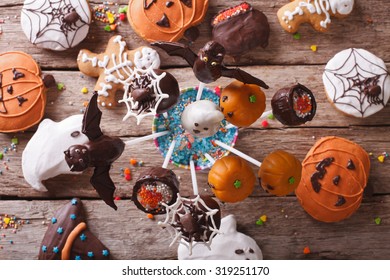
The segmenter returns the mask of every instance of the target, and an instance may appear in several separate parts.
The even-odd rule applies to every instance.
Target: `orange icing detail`
[[[61,259],[64,260],[68,260],[70,259],[71,249],[74,242],[78,235],[83,231],[87,229],[87,227],[86,223],[82,222],[81,222],[72,230],[67,239],[61,253]]]

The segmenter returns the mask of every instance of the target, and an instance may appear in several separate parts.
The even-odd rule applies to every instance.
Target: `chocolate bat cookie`
[[[65,159],[71,171],[82,171],[90,167],[95,167],[94,172],[90,180],[91,183],[98,193],[101,198],[110,206],[116,210],[117,206],[114,204],[113,195],[116,187],[110,177],[109,172],[112,163],[120,157],[123,152],[125,145],[123,141],[117,137],[110,137],[102,133],[100,126],[101,117],[102,113],[98,107],[97,102],[98,94],[95,92],[91,99],[85,112],[83,120],[82,133],[88,137],[89,141],[83,145],[74,145],[64,152],[65,154]]]
[[[225,77],[233,78],[247,84],[255,84],[268,90],[269,86],[261,80],[238,68],[228,68],[223,65],[223,61],[225,54],[225,50],[222,45],[214,41],[210,41],[205,44],[205,46],[199,50],[198,55],[194,52],[186,45],[180,43],[168,42],[158,42],[152,43],[152,45],[160,48],[167,52],[171,56],[178,56],[184,58],[193,69],[194,74],[199,81],[207,84],[217,80],[222,76]]]

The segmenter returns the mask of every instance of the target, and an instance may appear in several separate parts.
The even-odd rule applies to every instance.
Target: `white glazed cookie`
[[[92,18],[88,0],[25,0],[21,15],[21,25],[24,32],[30,41],[34,44],[42,48],[60,51],[71,48],[79,44],[87,36]]]
[[[35,189],[39,191],[47,191],[46,187],[43,185],[42,181],[56,176],[62,174],[74,174],[70,169],[65,160],[64,151],[73,145],[81,145],[88,142],[88,138],[82,133],[82,128],[83,114],[71,116],[60,122],[55,122],[47,118],[41,122],[37,130],[24,149],[22,156],[22,169],[25,180]]]
[[[320,32],[324,32],[327,31],[331,22],[331,16],[342,18],[348,15],[352,12],[354,4],[354,0],[293,0],[290,3],[285,5],[278,10],[277,16],[282,27],[288,32],[293,33],[297,32],[300,25],[304,23],[310,23],[314,29]]]
[[[383,60],[371,53],[363,49],[350,48],[337,53],[327,64],[323,76],[323,81],[328,99],[336,108],[347,115],[362,118],[367,117],[379,111],[385,107],[390,97],[390,80],[389,73]]]
[[[189,253],[188,247],[181,243],[178,248],[178,259],[181,260],[262,260],[263,258],[262,252],[255,240],[248,236],[237,231],[237,223],[234,215],[228,215],[221,220],[221,225],[219,231],[222,232],[214,237],[209,249],[205,244],[197,244],[193,246],[191,256]]]

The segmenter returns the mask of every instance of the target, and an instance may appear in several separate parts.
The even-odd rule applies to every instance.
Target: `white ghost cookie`
[[[25,180],[35,189],[39,191],[47,191],[46,187],[43,185],[42,181],[56,176],[62,174],[75,174],[70,169],[65,160],[64,151],[73,145],[83,144],[88,142],[88,138],[82,132],[82,127],[83,115],[74,115],[59,122],[55,122],[49,119],[46,119],[41,122],[36,132],[25,147],[22,156],[22,169]]]
[[[87,0],[25,0],[21,15],[21,25],[24,32],[30,41],[34,44],[42,48],[60,51],[74,47],[84,40],[88,33],[90,24],[92,19],[89,4]]]
[[[181,117],[181,121],[184,129],[188,132],[195,136],[204,138],[209,137],[217,133],[220,127],[220,124],[224,117],[223,113],[219,109],[217,105],[211,101],[207,100],[200,100],[192,103],[187,106],[184,110]]]
[[[178,248],[178,259],[181,260],[262,260],[263,258],[262,252],[255,240],[248,236],[237,231],[237,223],[234,215],[228,215],[221,220],[221,225],[219,230],[221,233],[215,236],[210,246],[210,250],[205,244],[196,244],[192,249],[192,253],[190,256],[188,248],[184,244],[180,244]]]

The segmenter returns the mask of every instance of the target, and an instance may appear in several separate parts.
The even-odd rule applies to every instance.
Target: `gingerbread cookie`
[[[81,200],[74,198],[64,206],[57,210],[51,219],[45,235],[42,241],[38,256],[39,260],[108,260],[110,257],[110,253],[108,249],[87,227],[83,206]]]
[[[84,0],[25,0],[21,15],[21,25],[24,32],[28,38],[34,45],[47,49],[59,51],[65,50],[73,47],[79,44],[87,36],[92,17],[88,1]]]
[[[191,41],[195,40],[199,34],[199,30],[194,30],[195,26],[201,23],[205,16],[208,8],[208,0],[174,0],[170,1],[144,0],[130,0],[127,15],[129,21],[136,33],[144,39],[151,42],[156,41],[177,41],[184,36]]]
[[[270,31],[268,20],[264,13],[254,8],[246,2],[244,2],[236,6],[223,10],[215,16],[212,22],[212,39],[222,45],[226,49],[226,54],[234,57],[237,59],[243,54],[260,45],[263,48],[267,47]]]
[[[298,30],[300,25],[304,23],[310,23],[314,29],[320,32],[326,32],[328,29],[331,22],[331,16],[342,18],[347,16],[352,12],[354,5],[354,0],[293,0],[293,1],[279,9],[277,15],[280,23],[284,30],[291,33],[296,33]]]
[[[323,76],[323,81],[328,99],[337,109],[347,115],[360,118],[364,118],[376,113],[385,107],[390,97],[390,80],[389,73],[383,60],[371,53],[363,49],[350,48],[342,51],[337,54],[327,63]]]
[[[42,80],[40,68],[31,56],[22,52],[8,52],[0,54],[0,132],[12,132],[23,131],[40,122],[44,114],[46,102],[46,94],[47,86],[51,86],[50,82],[55,84],[54,79],[51,75]]]
[[[346,139],[338,137],[324,137],[317,142],[310,150],[302,163],[302,174],[300,183],[296,191],[296,195],[304,210],[314,218],[320,221],[327,222],[337,222],[349,217],[357,210],[361,203],[364,190],[368,180],[370,168],[370,159],[367,153],[362,147],[355,143]]]
[[[100,54],[96,54],[84,49],[80,51],[77,59],[79,68],[81,72],[89,76],[98,77],[98,79],[94,90],[98,92],[99,96],[98,102],[103,106],[109,107],[117,106],[117,102],[115,96],[116,91],[121,90],[125,92],[124,97],[128,96],[128,92],[131,84],[137,74],[134,70],[135,68],[145,70],[150,68],[155,69],[159,68],[160,64],[160,59],[158,54],[154,49],[147,47],[142,47],[132,50],[127,49],[126,42],[122,40],[122,37],[118,35],[111,38],[109,41],[105,52]]]

